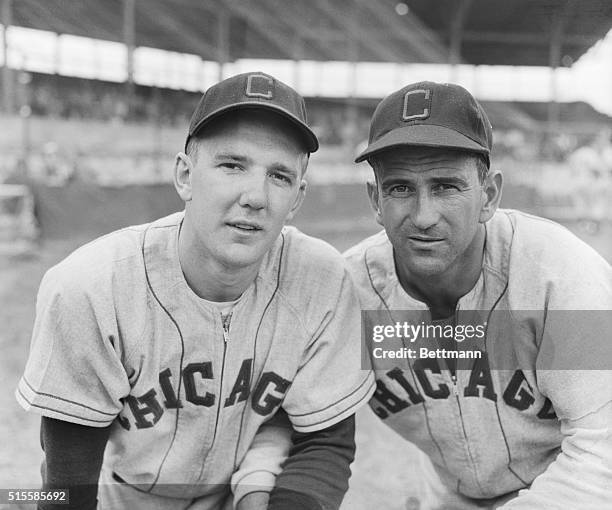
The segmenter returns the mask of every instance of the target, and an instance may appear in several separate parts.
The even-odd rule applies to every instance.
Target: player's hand
[[[266,510],[268,505],[269,498],[269,494],[266,492],[254,492],[248,494],[241,499],[236,507],[236,510]]]

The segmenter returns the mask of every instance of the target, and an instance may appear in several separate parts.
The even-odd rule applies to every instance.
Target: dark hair
[[[476,165],[480,184],[484,183],[489,171],[489,165],[487,157],[485,155],[478,153],[474,153]]]
[[[188,156],[195,162],[197,158],[200,145],[201,138],[197,136],[191,136],[187,144],[185,151],[186,155]]]
[[[471,158],[475,163],[479,181],[481,184],[484,183],[489,171],[489,165],[487,157],[483,154],[463,151],[458,151],[455,152],[462,154]],[[377,172],[380,166],[376,153],[368,159],[368,162],[374,171],[375,177],[377,180]]]

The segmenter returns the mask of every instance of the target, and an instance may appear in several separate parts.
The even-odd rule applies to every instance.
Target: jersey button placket
[[[218,381],[215,387],[215,414],[212,418],[214,425],[212,431],[212,437],[208,444],[207,450],[203,451],[201,468],[198,476],[198,480],[202,480],[205,475],[207,461],[208,462],[214,461],[211,457],[222,421],[223,396],[224,376],[228,346],[230,339],[231,312],[229,317],[226,321],[221,313],[217,312],[214,319],[215,325],[213,339],[215,345],[214,349],[215,355],[220,354],[221,360],[220,369],[218,372],[218,377],[213,378]]]

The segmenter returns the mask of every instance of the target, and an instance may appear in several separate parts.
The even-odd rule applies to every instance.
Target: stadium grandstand
[[[2,43],[2,129],[0,179],[32,189],[43,236],[59,236],[77,231],[94,234],[134,221],[145,220],[180,206],[169,184],[173,156],[182,145],[188,118],[203,89],[224,76],[245,70],[265,69],[292,84],[306,96],[310,120],[322,143],[322,150],[313,159],[310,172],[311,196],[300,217],[317,231],[329,214],[341,214],[335,228],[345,230],[343,221],[364,225],[364,231],[374,227],[365,203],[351,198],[361,191],[369,169],[349,163],[367,136],[368,120],[379,99],[402,84],[424,78],[461,82],[479,97],[490,116],[495,132],[495,161],[506,170],[508,182],[504,203],[550,216],[603,218],[609,213],[593,210],[593,198],[578,200],[569,194],[567,183],[575,162],[598,167],[588,171],[583,186],[609,187],[611,118],[583,100],[561,101],[566,88],[563,74],[612,28],[612,3],[602,0],[472,0],[340,1],[317,0],[310,2],[219,0],[110,0],[104,3],[93,0],[1,0]],[[533,85],[516,70],[528,67],[545,71],[538,83],[548,101],[533,101],[528,94]],[[496,69],[506,69],[506,78],[497,78],[498,88],[526,88],[528,93],[510,102],[489,83]],[[117,197],[116,187],[140,196],[136,201],[127,199],[140,213],[107,206]],[[99,206],[93,227],[78,211],[83,199]],[[148,192],[165,195],[163,199],[147,199]],[[80,53],[70,49],[70,42],[81,48]],[[555,171],[554,187],[547,179]]]

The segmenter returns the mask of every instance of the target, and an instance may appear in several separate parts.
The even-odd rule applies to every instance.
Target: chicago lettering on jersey
[[[159,384],[160,394],[154,387],[137,397],[129,394],[125,399],[123,413],[117,418],[123,428],[130,431],[132,424],[138,429],[151,428],[159,421],[163,414],[165,409],[177,409],[185,405],[177,395],[172,382],[172,372],[170,368],[166,368],[159,373]],[[252,358],[243,361],[229,395],[221,405],[226,408],[245,401],[252,395],[251,404],[254,411],[263,416],[267,416],[275,411],[282,401],[292,382],[273,372],[264,372],[251,393]],[[189,404],[209,408],[217,405],[217,395],[204,389],[206,385],[202,381],[214,380],[212,362],[205,362],[191,363],[184,367],[182,373],[182,384],[184,388],[185,399]],[[124,414],[128,412],[134,417],[132,421]]]
[[[464,397],[484,398],[496,403],[499,399],[493,381],[490,368],[486,358],[475,359],[471,368],[468,383],[464,388],[452,388],[438,378],[432,376],[441,375],[442,371],[436,359],[417,359],[412,366],[413,376],[406,377],[409,372],[399,368],[393,368],[384,374],[397,385],[390,386],[378,378],[377,383],[377,388],[370,403],[373,410],[382,420],[411,406],[422,404],[427,400],[442,400],[450,398],[456,391],[461,391]],[[523,371],[518,369],[513,374],[501,395],[504,403],[520,411],[525,411],[534,405],[536,399]],[[540,419],[557,419],[550,399],[545,398],[544,402],[536,415]]]

